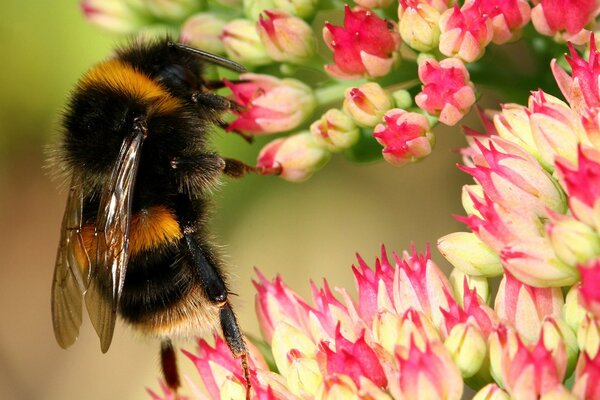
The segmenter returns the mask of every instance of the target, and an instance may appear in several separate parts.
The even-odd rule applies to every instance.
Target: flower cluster
[[[278,277],[270,281],[258,272],[256,308],[263,336],[275,364],[271,372],[258,351],[253,353],[251,383],[257,399],[329,399],[340,398],[395,399],[460,399],[467,384],[478,392],[474,399],[517,398],[600,399],[597,380],[600,372],[600,216],[600,152],[597,121],[600,110],[600,54],[592,40],[587,61],[571,47],[568,71],[555,62],[551,65],[566,102],[540,91],[532,92],[527,106],[506,103],[499,112],[483,114],[485,133],[467,129],[468,147],[464,149],[461,169],[473,177],[474,183],[464,187],[462,200],[467,215],[457,218],[468,226],[469,232],[454,232],[439,239],[437,249],[455,267],[448,279],[432,259],[428,248],[423,254],[414,249],[389,256],[384,247],[371,268],[361,257],[352,269],[358,287],[356,300],[342,287],[332,291],[325,280],[321,288],[312,284],[312,303],[300,298]],[[245,393],[245,384],[238,366],[217,338],[216,349],[201,341],[199,354],[189,355],[197,365],[213,364],[211,371],[199,367],[201,385],[194,389],[214,400],[228,393]],[[401,110],[384,111],[385,126],[375,128],[378,141],[389,136],[393,145],[404,149],[410,146],[422,149],[427,146],[417,140],[427,121],[420,115]],[[492,300],[489,278],[498,278],[500,283]],[[403,142],[397,132],[403,125],[408,133]]]
[[[434,140],[432,130],[437,123],[456,125],[476,101],[475,83],[479,80],[490,86],[494,72],[485,73],[485,66],[500,62],[482,58],[489,43],[503,44],[520,39],[530,21],[539,35],[525,38],[532,42],[542,35],[560,42],[585,43],[600,8],[596,0],[575,1],[537,0],[531,3],[525,0],[400,0],[395,4],[389,0],[355,0],[355,6],[336,2],[317,2],[313,0],[217,0],[205,2],[194,0],[83,0],[82,9],[89,22],[117,32],[151,35],[168,33],[189,44],[242,63],[253,73],[226,85],[231,91],[223,93],[239,104],[239,111],[226,129],[246,137],[284,133],[263,149],[258,156],[257,167],[264,174],[274,174],[292,182],[306,179],[327,162],[333,153],[340,153],[355,161],[367,161],[381,157],[396,166],[423,159],[432,151]],[[479,72],[472,83],[467,64],[476,64],[473,69]],[[529,77],[536,77],[541,71],[534,71]]]

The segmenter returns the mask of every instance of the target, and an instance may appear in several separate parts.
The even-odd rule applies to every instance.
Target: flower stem
[[[332,84],[315,89],[315,95],[319,108],[327,106],[330,106],[334,103],[341,101],[344,97],[346,89],[359,86],[367,82],[365,78],[360,80],[349,80],[347,81],[337,80]]]

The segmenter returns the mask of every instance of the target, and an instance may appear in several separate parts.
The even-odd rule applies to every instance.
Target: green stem
[[[340,102],[344,97],[346,89],[356,87],[361,85],[367,82],[366,78],[359,80],[349,80],[347,81],[337,80],[332,84],[315,89],[315,95],[319,108],[330,105],[337,102]]]

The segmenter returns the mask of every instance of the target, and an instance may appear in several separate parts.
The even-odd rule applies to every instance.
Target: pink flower
[[[314,307],[305,306],[308,317],[307,324],[312,337],[315,342],[324,341],[332,341],[336,336],[338,329],[347,338],[354,341],[358,336],[358,331],[361,327],[356,326],[357,320],[350,315],[350,311],[333,294],[326,280],[324,280],[323,289],[318,289],[315,284],[311,282],[311,289]]]
[[[142,10],[134,4],[135,2],[119,0],[83,0],[81,3],[81,9],[86,19],[91,23],[113,32],[126,33],[132,33],[139,29],[147,22],[144,14]]]
[[[306,180],[317,170],[327,163],[330,157],[330,152],[320,147],[313,135],[309,132],[301,132],[293,135],[277,139],[269,143],[261,149],[257,161],[257,168],[264,174],[272,174],[277,175],[286,180],[296,182]]]
[[[288,14],[279,10],[264,10],[265,17],[261,14],[257,23],[257,29],[262,42],[269,56],[276,61],[283,62],[301,63],[309,59],[314,55],[316,43],[316,39],[310,26],[302,19]]]
[[[514,242],[530,240],[539,236],[539,231],[535,225],[536,216],[531,214],[521,213],[519,209],[508,209],[492,201],[488,195],[483,192],[483,199],[478,196],[471,190],[467,188],[467,192],[477,213],[464,217],[457,216],[456,218],[467,225],[480,239],[494,250],[499,255],[504,247]]]
[[[498,290],[494,308],[500,318],[509,322],[513,325],[523,339],[529,342],[537,340],[545,317],[552,315],[560,315],[564,303],[562,293],[560,288],[538,288],[527,285],[515,278],[510,272],[506,271]]]
[[[556,81],[562,93],[569,103],[572,109],[580,113],[586,109],[595,109],[600,107],[600,89],[598,79],[600,76],[600,54],[597,50],[595,40],[592,34],[589,41],[590,45],[589,56],[587,61],[578,54],[571,43],[568,44],[570,52],[570,56],[564,56],[571,68],[571,75],[561,68],[555,58],[551,64],[552,70]]]
[[[447,9],[447,5],[443,2],[436,4],[432,4],[428,1],[420,0],[400,0],[398,9],[399,31],[403,41],[415,50],[422,52],[430,51],[438,47],[440,34],[439,21],[442,12]]]
[[[581,352],[575,374],[575,383],[572,390],[575,395],[579,398],[584,399],[596,400],[600,399],[600,385],[597,384],[600,380],[600,352],[592,357],[585,352]]]
[[[441,342],[427,342],[421,349],[413,340],[408,348],[398,348],[395,354],[395,358],[398,365],[398,371],[390,379],[390,391],[395,398],[414,400],[426,398],[433,399],[460,400],[463,390],[463,382],[460,372]]]
[[[384,297],[387,304],[391,304],[391,299],[393,294],[394,274],[394,269],[389,263],[386,251],[384,246],[381,247],[381,258],[376,260],[374,272],[357,253],[358,267],[353,265],[352,268],[358,290],[358,302],[357,311],[360,318],[365,322],[367,326],[371,326],[373,319],[381,308],[380,300]]]
[[[420,80],[423,84],[422,91],[415,97],[415,101],[420,108],[435,116],[439,117],[440,122],[449,125],[454,125],[468,112],[475,101],[474,87],[470,80],[468,71],[460,60],[450,57],[439,62],[433,59],[426,59],[420,62],[418,71]]]
[[[600,207],[600,165],[600,151],[578,147],[578,165],[574,166],[572,163],[562,159],[557,160],[556,166],[559,177],[568,194],[570,210],[576,218],[585,223],[598,229],[597,222],[597,217]]]
[[[441,31],[439,47],[441,53],[449,57],[457,57],[468,63],[475,61],[481,57],[485,51],[485,47],[491,42],[494,32],[492,26],[492,22],[489,17],[481,8],[482,0],[474,0],[472,1],[467,1],[460,9],[457,3],[453,8],[446,11],[441,15],[439,23]]]
[[[387,379],[382,366],[375,351],[366,343],[364,333],[354,342],[352,342],[342,336],[339,327],[336,330],[335,343],[329,344],[323,341],[320,345],[320,352],[322,353],[321,362],[324,375],[329,375],[342,374],[350,376],[358,387],[361,385],[361,378],[367,378],[379,387],[383,387],[387,386]],[[330,347],[334,344],[335,350]]]
[[[492,42],[496,44],[501,44],[516,39],[520,36],[521,29],[529,22],[531,10],[527,0],[486,0],[480,2],[479,6],[482,12],[488,15],[492,22],[493,34]]]
[[[456,325],[467,323],[471,323],[478,327],[481,332],[486,339],[499,324],[499,318],[495,311],[488,307],[475,290],[468,287],[467,279],[465,278],[463,282],[464,287],[463,306],[461,307],[454,299],[450,298],[448,302],[449,306],[447,310],[442,309],[442,313],[444,317],[445,330],[449,333]]]
[[[598,1],[594,0],[542,0],[531,10],[531,16],[533,24],[536,30],[543,35],[560,37],[561,39],[570,41],[576,44],[582,44],[588,39],[589,31],[583,29],[596,18],[599,12]]]
[[[260,328],[264,338],[270,343],[274,327],[282,320],[292,324],[297,327],[303,327],[307,317],[306,310],[307,304],[294,292],[284,284],[280,276],[275,277],[272,282],[269,282],[260,271],[256,270],[259,279],[253,283],[257,291],[255,306]]]
[[[326,44],[334,53],[334,64],[325,65],[325,70],[334,77],[345,79],[355,79],[363,76],[378,77],[388,75],[394,63],[400,43],[400,36],[389,21],[380,18],[370,10],[359,9],[351,10],[347,4],[345,8],[344,27],[339,27],[326,22],[323,32],[323,37]]]
[[[373,135],[384,148],[382,152],[384,159],[394,165],[400,166],[412,161],[413,162],[425,157],[431,153],[434,137],[430,129],[427,119],[420,113],[409,112],[399,109],[388,110],[384,115],[385,124],[376,125]]]
[[[257,135],[281,132],[295,128],[305,121],[312,113],[315,107],[315,99],[311,88],[296,79],[279,79],[269,75],[247,73],[240,75],[240,82],[225,81],[225,85],[232,91],[233,100],[239,105],[240,110],[235,112],[238,117],[228,125],[227,130]]]
[[[534,345],[530,346],[526,345],[519,339],[517,339],[517,349],[514,355],[507,351],[504,352],[503,369],[503,382],[509,394],[514,398],[536,398],[554,390],[561,385],[565,376],[566,366],[566,357],[564,348],[560,348],[557,354],[553,355],[552,351],[548,350],[541,339]]]
[[[581,122],[581,118],[565,103],[539,90],[532,93],[529,99],[529,105],[528,110],[530,113],[529,119],[533,138],[543,163],[551,166],[554,162],[557,155],[571,161],[575,160],[577,153],[577,145],[585,139],[585,133]]]
[[[476,181],[491,200],[507,208],[520,208],[522,212],[531,213],[544,218],[547,214],[547,208],[558,211],[564,211],[564,200],[563,195],[557,184],[532,156],[521,148],[506,141],[497,136],[491,136],[485,145],[475,137],[469,153],[473,167],[459,166],[460,169],[472,175]]]
[[[581,279],[580,296],[583,305],[587,310],[591,311],[596,318],[600,318],[600,288],[599,284],[600,280],[600,259],[597,258],[587,263],[579,266],[579,270],[581,274]]]
[[[357,125],[367,127],[374,127],[380,122],[385,112],[392,108],[392,102],[390,97],[378,83],[374,82],[368,82],[358,87],[350,88],[345,91],[345,95],[343,103],[343,111],[352,118]]]
[[[442,309],[448,309],[448,299],[447,294],[452,292],[447,278],[431,258],[429,245],[424,254],[417,253],[413,244],[410,253],[404,252],[401,260],[395,253],[396,267],[394,279],[394,288],[393,299],[395,308],[400,314],[411,308],[422,312],[436,325],[441,324],[443,320]]]

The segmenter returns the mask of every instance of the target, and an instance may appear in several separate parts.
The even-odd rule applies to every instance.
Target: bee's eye
[[[182,88],[182,87],[187,88],[197,89],[199,85],[197,77],[190,71],[186,68],[180,65],[176,64],[172,64],[165,67],[160,73],[158,77],[159,80],[164,83],[167,87]]]

